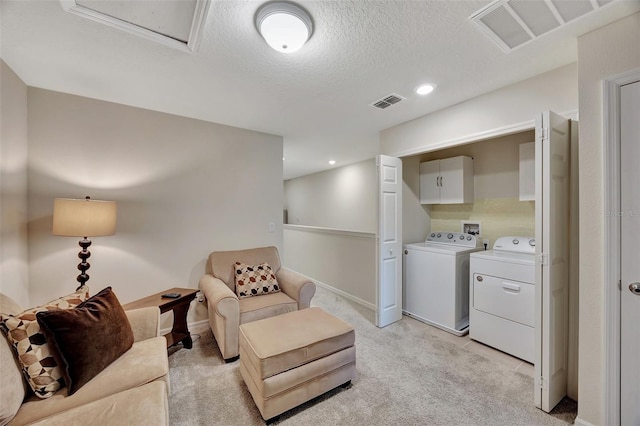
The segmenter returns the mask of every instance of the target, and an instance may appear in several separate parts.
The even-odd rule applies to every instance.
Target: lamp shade
[[[53,224],[52,234],[59,236],[65,236],[86,237],[114,235],[116,226],[116,202],[112,201],[105,201],[86,199],[74,199],[56,198],[54,201]]]

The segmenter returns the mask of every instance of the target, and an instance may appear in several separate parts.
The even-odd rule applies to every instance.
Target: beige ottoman
[[[352,326],[317,307],[313,307],[241,325],[239,333],[240,372],[263,418],[267,420],[339,386],[348,384],[355,376],[355,332]]]

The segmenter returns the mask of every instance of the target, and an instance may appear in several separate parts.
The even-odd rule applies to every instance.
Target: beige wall
[[[376,271],[376,249],[375,234],[365,233],[345,232],[294,225],[286,225],[284,231],[284,255],[283,264],[287,267],[301,273],[334,291],[369,308],[375,309]]]
[[[23,306],[29,305],[27,230],[27,156],[28,151],[27,134],[27,88],[20,78],[0,59],[0,231],[0,292],[7,294]]]
[[[604,416],[603,373],[604,334],[603,327],[603,249],[604,245],[603,234],[604,221],[603,206],[603,114],[602,79],[640,67],[640,14],[635,14],[621,20],[584,35],[578,39],[580,114],[579,130],[580,134],[579,172],[580,234],[580,292],[579,387],[580,401],[578,418],[582,421],[597,425],[605,424]]]
[[[377,177],[375,159],[361,162],[285,181],[285,207],[288,212],[288,224],[301,225],[340,229],[354,231],[375,233],[377,229]]]
[[[551,110],[562,114],[576,111],[578,104],[577,79],[577,64],[571,64],[515,84],[477,97],[382,131],[380,135],[381,141],[381,153],[394,156],[407,156],[488,138],[497,134],[486,134],[497,129],[508,130],[519,131],[533,128],[534,117],[542,111]]]
[[[95,199],[115,200],[118,204],[118,224],[115,236],[93,238],[89,284],[94,292],[108,285],[112,286],[122,303],[175,286],[196,288],[207,256],[212,251],[271,245],[282,248],[282,137],[40,89],[28,88],[30,293],[33,303],[75,290],[80,238],[51,236],[53,198],[58,197],[83,198],[86,194]],[[206,309],[201,305],[190,312],[190,322],[206,319]],[[267,231],[269,222],[276,224],[274,232]]]
[[[403,244],[420,242],[424,241],[431,229],[431,206],[420,204],[420,181],[419,170],[420,156],[410,156],[402,159],[403,167],[403,204],[402,209],[403,231]]]

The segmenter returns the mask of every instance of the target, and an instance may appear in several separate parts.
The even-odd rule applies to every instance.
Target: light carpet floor
[[[357,374],[350,388],[333,390],[280,416],[276,424],[292,425],[564,425],[574,422],[576,405],[567,399],[549,415],[535,408],[533,400],[533,378],[489,357],[465,349],[459,343],[459,338],[406,317],[401,321],[379,330],[374,324],[373,312],[319,287],[312,303],[352,324],[356,328]],[[239,361],[225,364],[211,333],[208,329],[195,341],[192,349],[173,350],[169,357],[171,389],[169,403],[171,425],[265,425],[239,373]]]

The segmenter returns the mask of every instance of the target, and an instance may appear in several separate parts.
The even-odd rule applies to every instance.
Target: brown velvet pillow
[[[129,349],[133,344],[133,333],[125,313],[111,287],[108,287],[72,309],[37,313],[36,317],[40,325],[57,349],[60,356],[63,372],[69,395],[74,393]]]

